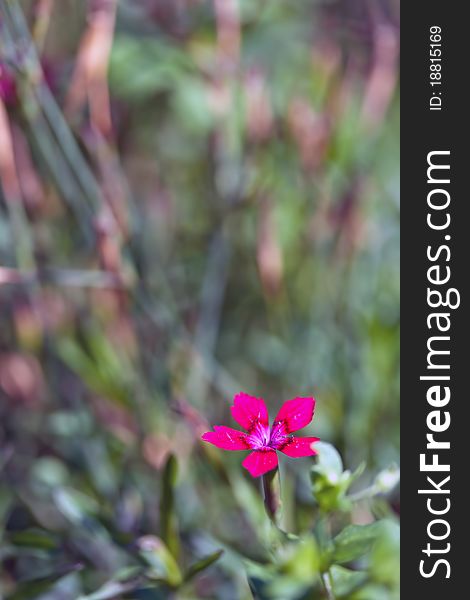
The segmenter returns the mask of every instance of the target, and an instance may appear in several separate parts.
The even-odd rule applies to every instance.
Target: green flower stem
[[[348,495],[346,498],[352,502],[358,502],[366,499],[371,498],[380,492],[380,488],[375,484],[374,484],[356,493]]]
[[[281,497],[280,476],[278,467],[263,475],[264,504],[267,513],[271,520],[278,526],[280,521]]]

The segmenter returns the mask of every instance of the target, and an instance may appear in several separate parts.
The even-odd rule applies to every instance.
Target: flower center
[[[274,422],[271,430],[270,435],[269,445],[274,448],[277,448],[283,444],[289,436],[285,434],[282,427],[282,423]]]
[[[270,429],[262,424],[257,422],[250,433],[250,440],[254,449],[266,449],[270,447]]]

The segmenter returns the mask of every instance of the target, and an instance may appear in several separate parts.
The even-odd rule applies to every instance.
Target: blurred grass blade
[[[57,539],[49,532],[38,529],[26,529],[22,531],[14,532],[10,535],[10,541],[15,545],[19,547],[36,548],[47,550],[53,550],[57,545]]]
[[[178,587],[181,583],[183,579],[179,567],[174,558],[162,540],[157,537],[149,535],[143,537],[138,540],[137,544],[139,548],[141,557],[150,568],[146,574],[150,579],[163,582],[172,587]]]
[[[189,581],[193,578],[198,574],[208,568],[220,558],[224,551],[223,550],[219,550],[215,552],[198,561],[189,567],[184,576],[184,580],[185,582]]]
[[[118,598],[125,594],[135,591],[140,588],[142,584],[142,580],[127,582],[109,581],[96,591],[91,594],[84,596],[80,596],[77,600],[109,600]]]
[[[166,545],[175,559],[177,559],[179,554],[179,540],[175,510],[174,490],[176,483],[178,467],[176,459],[174,455],[169,455],[163,471],[162,482],[162,488],[160,504],[161,530],[161,536]]]

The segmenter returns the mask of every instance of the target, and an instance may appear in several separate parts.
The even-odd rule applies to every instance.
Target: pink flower
[[[316,451],[312,449],[312,444],[320,439],[313,437],[295,437],[289,434],[304,427],[310,423],[313,417],[315,405],[315,398],[305,398],[297,397],[284,403],[270,428],[267,408],[262,398],[256,398],[244,393],[239,393],[234,398],[234,404],[231,408],[233,417],[237,423],[247,431],[246,433],[226,426],[214,426],[214,430],[203,434],[201,439],[225,450],[254,450],[244,460],[242,464],[254,478],[262,475],[278,466],[277,450],[293,458],[316,455]]]

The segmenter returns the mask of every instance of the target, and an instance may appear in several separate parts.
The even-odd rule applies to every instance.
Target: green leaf
[[[345,496],[349,485],[349,473],[345,472],[341,478],[336,483],[332,483],[322,474],[312,471],[311,475],[313,495],[323,513],[328,513],[335,510],[349,510],[351,503]]]
[[[134,37],[119,33],[115,38],[111,56],[109,77],[112,90],[118,96],[128,100],[142,102],[159,92],[165,92],[173,90],[183,76],[193,70],[192,62],[184,52],[175,44],[171,44],[161,38],[148,38]]]
[[[124,594],[127,594],[141,587],[143,581],[138,580],[129,582],[110,581],[106,583],[96,591],[88,595],[79,597],[78,600],[109,600],[117,598]]]
[[[315,446],[319,453],[316,464],[312,468],[311,473],[312,489],[313,495],[321,510],[326,513],[336,510],[349,510],[351,506],[351,501],[346,497],[346,493],[351,485],[364,471],[365,467],[365,463],[361,463],[353,473],[348,470],[343,471],[343,464],[340,456],[337,450],[330,444],[323,442],[319,442]]]
[[[173,587],[179,586],[183,580],[181,572],[177,563],[167,547],[161,539],[157,537],[148,535],[141,538],[137,541],[141,556],[144,561],[150,568],[146,573],[148,577],[154,580],[163,582]]]
[[[30,573],[28,578],[20,582],[13,593],[8,596],[8,600],[42,600],[59,597],[65,600],[71,600],[77,598],[77,584],[78,580],[75,571],[81,569],[82,565],[64,565],[60,567],[56,565],[46,570],[47,566],[42,572]]]
[[[374,546],[371,553],[371,570],[374,580],[385,584],[390,587],[394,586],[398,588],[400,576],[400,528],[398,523],[389,519],[381,521],[381,528],[380,533]]]
[[[220,558],[224,551],[223,550],[219,550],[203,558],[195,563],[189,567],[184,576],[184,581],[189,581],[199,573],[203,571],[209,567],[214,563]]]
[[[62,461],[52,457],[43,457],[36,460],[32,467],[32,476],[34,480],[41,484],[49,487],[53,489],[66,484],[69,478],[69,474],[65,465]]]
[[[78,525],[82,524],[90,519],[90,515],[94,514],[98,511],[98,506],[95,500],[88,496],[72,488],[60,488],[54,491],[53,496],[54,501],[57,507],[64,516],[71,522]]]
[[[52,588],[51,583],[42,581],[42,582],[25,583],[18,585],[15,589],[15,591],[8,596],[8,600],[30,600],[37,599],[42,592],[46,592]]]
[[[339,479],[343,471],[343,465],[341,457],[338,451],[331,444],[324,442],[317,442],[315,445],[315,449],[318,453],[317,458],[317,462],[313,469],[318,472],[320,472],[326,476],[332,483],[336,483]]]
[[[179,79],[174,91],[173,105],[178,121],[188,129],[188,131],[196,133],[203,133],[210,130],[213,125],[213,113],[208,105],[207,98],[207,90],[202,81],[196,77],[190,76],[184,76]]]
[[[332,558],[334,562],[345,563],[358,559],[370,550],[380,531],[381,523],[368,524],[370,525],[349,525],[334,538],[334,546]]]
[[[9,537],[11,542],[17,546],[24,547],[38,548],[48,550],[56,548],[57,544],[57,538],[50,533],[36,528],[32,528],[21,531],[11,533]]]
[[[352,595],[348,596],[345,600],[399,600],[400,598],[399,591],[395,594],[389,589],[383,586],[372,584],[370,585],[366,585]]]
[[[360,571],[355,571],[336,565],[331,565],[330,572],[333,582],[333,587],[336,598],[349,598],[350,594],[359,589],[367,581],[368,577],[367,573]]]
[[[88,332],[87,341],[90,351],[86,351],[73,338],[63,338],[57,341],[57,351],[61,359],[75,372],[82,378],[90,389],[111,399],[122,406],[128,406],[131,386],[131,376],[125,361],[121,359],[116,349],[103,337],[94,332]]]
[[[319,573],[320,567],[320,555],[317,543],[313,536],[308,536],[296,543],[291,544],[286,547],[287,555],[282,562],[280,572],[289,576],[302,583],[312,583],[316,578]]]

